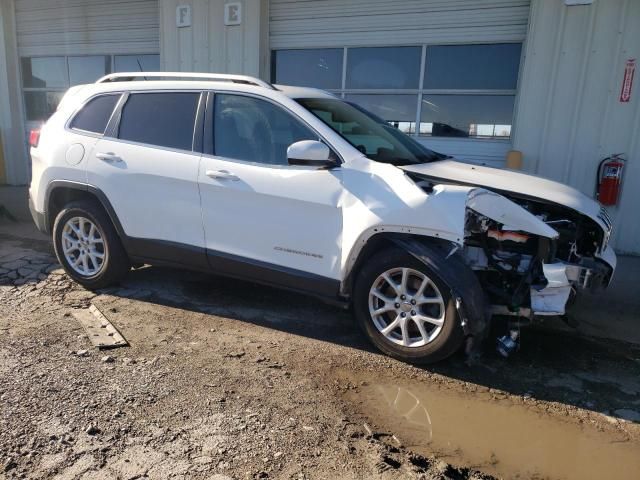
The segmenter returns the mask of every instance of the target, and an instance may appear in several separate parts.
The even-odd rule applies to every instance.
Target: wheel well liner
[[[489,305],[479,280],[473,271],[465,262],[457,245],[451,242],[436,238],[394,233],[381,233],[370,238],[358,257],[354,266],[348,276],[348,285],[350,290],[357,273],[366,260],[382,248],[394,245],[405,251],[421,262],[430,267],[450,289],[465,335],[475,338],[472,345],[467,346],[468,354],[470,348],[474,348],[486,336],[491,316]]]
[[[353,263],[347,274],[343,283],[342,293],[347,295],[351,294],[355,280],[360,270],[369,258],[381,250],[394,246],[399,246],[404,250],[408,251],[405,245],[398,245],[397,240],[414,241],[423,244],[431,244],[436,247],[440,245],[451,246],[449,241],[439,238],[413,234],[389,231],[381,231],[369,237],[359,251]]]

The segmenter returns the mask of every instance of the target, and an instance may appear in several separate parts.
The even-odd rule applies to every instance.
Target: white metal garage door
[[[343,77],[347,75],[352,49],[363,47],[409,46],[422,47],[422,57],[416,70],[424,71],[425,59],[430,46],[445,45],[519,44],[525,40],[530,8],[530,0],[407,0],[391,2],[387,0],[270,0],[270,50],[344,48]],[[395,102],[399,110],[409,104],[407,94],[415,95],[416,104],[432,104],[433,97],[441,99],[462,116],[484,115],[462,111],[467,108],[476,112],[484,112],[491,101],[489,97],[496,99],[494,110],[502,122],[496,119],[490,135],[480,135],[478,127],[490,127],[491,125],[469,125],[469,130],[458,134],[458,138],[437,136],[431,126],[424,123],[420,107],[416,107],[415,122],[403,121],[408,131],[433,149],[475,162],[499,166],[503,165],[506,153],[511,147],[510,137],[512,116],[507,113],[514,105],[518,72],[517,63],[511,75],[514,83],[509,88],[457,87],[448,90],[446,85],[438,91],[430,90],[420,73],[420,84],[403,91],[371,91],[372,94],[394,94],[396,98],[366,97],[369,102],[384,102],[387,108]],[[481,47],[470,47],[467,52],[458,50],[459,58],[473,60]],[[349,97],[348,78],[335,92]],[[277,70],[277,62],[272,57],[272,69]],[[449,98],[428,96],[434,94],[449,95]],[[405,109],[406,116],[411,117],[414,111]],[[465,94],[477,97],[453,98]],[[505,115],[509,118],[508,125],[503,125]],[[448,55],[440,49],[439,56]],[[495,65],[500,65],[500,61],[494,58]],[[277,80],[276,76],[272,72],[272,80]],[[502,130],[496,135],[496,127]],[[359,91],[360,97],[367,92]]]
[[[159,12],[157,0],[19,0],[15,0],[16,33],[25,116],[26,129],[35,128],[51,115],[65,92],[71,86],[93,82],[105,74],[117,71],[140,71],[159,70]]]
[[[121,0],[15,0],[16,22],[18,50],[20,56],[73,55],[89,54],[148,53],[159,53],[159,17],[157,0],[129,0],[125,2]]]

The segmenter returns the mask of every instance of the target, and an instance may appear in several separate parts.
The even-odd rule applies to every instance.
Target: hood
[[[511,170],[494,168],[464,163],[452,160],[443,160],[424,164],[402,166],[398,168],[436,180],[440,180],[469,185],[481,186],[499,192],[509,192],[565,206],[591,218],[600,223],[599,214],[601,209],[600,204],[576,189],[561,183],[538,176]]]

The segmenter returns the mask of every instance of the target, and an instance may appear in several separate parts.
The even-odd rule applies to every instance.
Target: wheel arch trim
[[[353,244],[349,252],[344,268],[343,279],[341,289],[342,293],[349,293],[351,289],[354,274],[357,272],[364,254],[373,242],[395,238],[419,238],[426,242],[435,242],[448,241],[454,244],[462,245],[462,239],[457,235],[451,232],[412,227],[407,227],[396,225],[379,225],[368,228],[361,233]]]
[[[463,328],[465,335],[473,337],[477,340],[481,340],[487,332],[491,316],[489,305],[479,280],[471,268],[465,263],[457,245],[449,242],[426,242],[422,239],[396,236],[390,238],[395,245],[402,249],[427,266],[448,286]]]
[[[107,197],[100,189],[92,185],[68,180],[55,180],[50,182],[47,186],[45,197],[45,224],[51,229],[55,219],[51,217],[51,212],[50,203],[53,192],[58,189],[69,189],[87,192],[88,194],[93,195],[104,209],[112,222],[118,234],[121,238],[125,238],[126,235],[114,209]]]
[[[374,239],[383,240],[403,250],[430,268],[449,289],[451,296],[454,301],[465,335],[474,337],[478,340],[482,339],[487,332],[490,320],[490,309],[482,287],[478,279],[471,269],[465,263],[459,250],[459,244],[454,240],[445,238],[441,236],[421,235],[414,229],[385,229],[376,228],[372,235],[367,236],[349,261],[350,268],[342,286],[343,290],[350,291],[354,275],[360,268],[360,262],[367,245]]]

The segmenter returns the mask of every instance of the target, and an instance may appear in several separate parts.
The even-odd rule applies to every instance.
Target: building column
[[[25,185],[29,180],[28,156],[25,143],[23,105],[21,95],[15,24],[15,18],[13,0],[0,0],[0,141],[2,150],[0,154],[0,181],[12,185]]]
[[[268,80],[269,72],[268,21],[268,0],[160,0],[160,23],[161,65],[165,71],[183,71],[245,74]],[[230,25],[225,23],[225,4],[239,4],[241,10],[238,24]],[[179,27],[177,23],[177,6],[189,6],[191,20],[190,25]]]

